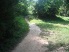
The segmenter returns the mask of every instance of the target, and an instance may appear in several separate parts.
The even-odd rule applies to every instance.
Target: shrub
[[[24,20],[24,18],[18,15],[16,12],[18,11],[14,11],[17,10],[17,7],[13,7],[15,6],[18,5],[19,0],[8,0],[6,1],[6,0],[2,0],[0,1],[0,52],[8,52],[8,50],[15,46],[14,45],[16,45],[18,41],[19,42],[19,39],[24,38],[26,34],[25,33],[29,30],[29,27],[25,20]],[[16,17],[17,15],[20,17]],[[22,10],[18,8],[19,10]],[[18,13],[21,14],[21,13]],[[21,6],[20,6],[21,7]],[[25,7],[25,6],[24,6]],[[23,8],[24,9],[24,8]],[[21,11],[20,11],[21,12]],[[24,11],[23,11],[24,12]],[[16,13],[16,14],[15,14]],[[9,51],[10,52],[10,51]]]
[[[13,14],[17,15],[21,15],[25,16],[28,15],[27,4],[26,4],[23,2],[19,2],[18,4],[14,6],[14,9],[15,13]]]
[[[1,40],[0,43],[0,52],[8,52],[9,49],[12,49],[16,44],[17,46],[17,42],[18,44],[22,38],[23,39],[27,34],[26,35],[27,31],[28,33],[29,27],[27,23],[24,18],[23,19],[20,15],[20,17],[15,17],[13,21],[9,22],[8,20],[8,23],[4,23],[2,25],[3,28],[1,29],[4,31],[0,32],[0,34],[3,36],[0,36],[1,37],[0,40]],[[6,24],[7,26],[4,25]]]

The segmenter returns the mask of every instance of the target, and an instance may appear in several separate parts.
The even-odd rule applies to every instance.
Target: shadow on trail
[[[66,25],[69,25],[69,21],[66,21],[60,18],[58,18],[54,20],[48,19],[41,19],[46,23],[40,23],[36,25],[41,26],[39,27],[43,29],[41,29],[42,31],[40,35],[42,37],[46,36],[45,37],[47,40],[49,36],[54,34],[56,32],[52,31],[55,29],[57,33],[58,29],[57,31],[58,27],[60,29],[64,28],[65,30],[69,28],[66,27]],[[48,48],[48,51],[49,52],[64,52],[69,51],[69,44],[61,43],[63,42],[53,43],[52,41],[48,41],[49,45],[47,46],[45,45],[43,46]],[[47,52],[47,50],[45,51],[46,52]],[[56,24],[56,25],[55,26],[55,24]],[[58,24],[58,25],[57,26],[57,24]],[[49,30],[50,30],[50,31],[49,32]]]
[[[14,49],[15,49],[18,44],[25,38],[23,37],[26,37],[28,32],[24,33],[24,35],[22,35],[19,37],[16,36],[15,38],[15,36],[8,39],[5,39],[5,41],[1,41],[0,44],[0,52],[10,52]],[[7,45],[8,45],[8,46],[7,47]]]

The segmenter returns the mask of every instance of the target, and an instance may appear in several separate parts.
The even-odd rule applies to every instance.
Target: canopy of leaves
[[[61,0],[38,0],[38,2],[35,7],[36,12],[40,18],[45,18],[49,19],[47,18],[51,19],[55,18],[57,13],[58,13],[58,11],[61,4],[62,6],[63,1]]]
[[[8,52],[9,49],[11,48],[12,46],[14,46],[14,43],[19,40],[18,39],[22,37],[22,35],[24,35],[25,32],[28,31],[29,28],[28,25],[24,19],[24,18],[21,17],[15,17],[20,15],[17,15],[19,13],[21,15],[22,13],[23,15],[27,13],[25,12],[27,8],[26,7],[25,4],[27,4],[24,2],[24,3],[19,2],[19,0],[0,0],[0,52]],[[25,1],[25,0],[22,0],[22,1]],[[19,2],[19,3],[18,3]],[[25,4],[24,3],[25,3]]]

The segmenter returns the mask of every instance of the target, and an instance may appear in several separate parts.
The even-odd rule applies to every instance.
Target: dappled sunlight
[[[48,46],[48,41],[45,39],[41,38],[38,34],[42,32],[41,31],[38,26],[37,28],[35,25],[35,23],[31,23],[29,24],[31,32],[30,30],[29,35],[29,37],[27,37],[31,40],[36,42],[40,44],[47,44]]]
[[[69,34],[68,36],[69,32],[69,23],[66,21],[44,21],[35,19],[35,20],[30,21],[33,22],[39,26],[41,28],[42,32],[40,33],[40,37],[34,37],[37,39],[33,39],[37,41],[35,42],[39,42],[41,44],[46,44],[48,46],[46,46],[48,49],[54,51],[52,52],[60,51],[58,52],[65,51],[66,47],[67,44],[68,46],[69,42]],[[39,41],[39,39],[40,39],[40,40]],[[50,42],[49,43],[49,41],[50,41]],[[52,43],[53,43],[53,44],[52,45]],[[51,44],[51,45],[50,46],[50,44]]]
[[[39,25],[41,25],[44,24],[44,26],[47,26],[48,25],[48,28],[50,25],[53,25],[53,27],[58,27],[61,28],[61,27],[64,27],[64,28],[69,28],[69,24],[65,25],[60,23],[54,23],[54,22],[52,23],[51,22],[47,22],[46,23],[43,21],[42,20],[39,20],[40,19],[36,20],[36,19],[31,20],[30,22],[32,23],[35,23]],[[52,27],[52,26],[51,26]]]
[[[33,38],[32,36],[32,40],[33,40],[41,44],[45,44],[48,45],[49,44],[47,40],[42,38],[38,36],[34,36]]]
[[[54,26],[63,27],[69,28],[69,25],[57,24],[53,24]]]
[[[48,45],[49,44],[47,40],[45,40],[39,36],[41,32],[40,28],[36,25],[34,24],[29,24],[30,28],[30,30],[28,34],[25,38],[16,48],[13,52],[18,52],[22,51],[27,52],[43,52],[47,49],[45,49],[41,46],[45,45]]]
[[[0,52],[63,52],[67,51],[65,50],[66,48],[64,47],[68,46],[67,49],[68,52],[69,52],[69,45],[68,47],[69,43],[69,1],[67,0],[6,0],[8,1],[4,0],[1,0],[0,3]],[[53,50],[57,50],[58,51],[53,51]]]
[[[38,20],[34,19],[29,22],[31,23],[39,23],[37,24],[42,23],[42,20],[36,19]]]

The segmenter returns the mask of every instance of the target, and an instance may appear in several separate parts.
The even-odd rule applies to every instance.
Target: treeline
[[[28,32],[29,28],[28,24],[27,23],[24,18],[25,15],[27,15],[27,6],[26,4],[25,6],[26,2],[25,0],[6,0],[8,1],[4,0],[1,0],[0,3],[0,52],[9,52],[7,51],[11,52],[8,50],[13,49],[14,45],[16,45],[19,40],[20,39],[25,37],[26,36],[26,32]]]
[[[49,19],[56,19],[57,16],[55,15],[68,16],[69,16],[69,1],[67,0],[38,0],[38,1],[35,6],[35,8],[34,12],[35,10],[34,14],[37,14],[39,18],[40,18],[44,19],[42,18],[46,19],[44,18]]]
[[[6,0],[8,1],[4,0],[1,0],[0,3],[0,52],[8,52],[9,49],[13,49],[10,47],[12,47],[17,43],[17,39],[18,41],[21,37],[25,37],[25,33],[28,32],[29,28],[28,24],[27,23],[24,18],[26,18],[24,17],[30,14],[34,14],[38,16],[39,18],[44,19],[50,19],[48,20],[53,19],[57,19],[57,16],[55,15],[68,16],[69,16],[69,0],[40,0],[36,1],[32,0]]]

